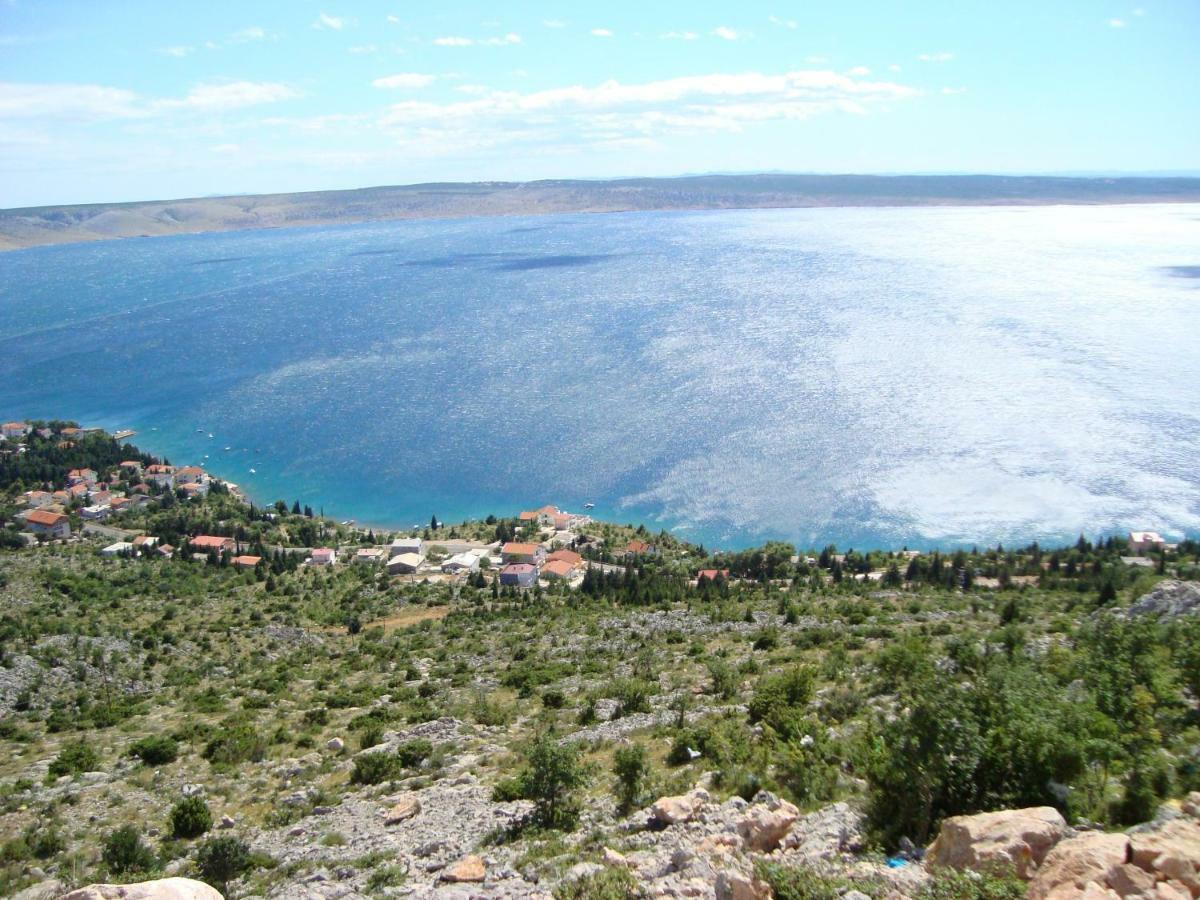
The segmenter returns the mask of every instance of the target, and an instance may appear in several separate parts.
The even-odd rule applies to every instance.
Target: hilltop
[[[0,250],[118,238],[412,219],[636,211],[865,206],[1011,205],[1200,202],[1200,178],[1160,177],[1085,178],[1077,177],[964,175],[897,176],[753,174],[607,180],[556,180],[525,182],[433,183],[343,190],[0,210]]]
[[[1147,841],[1192,840],[1200,786],[1200,619],[1194,614],[1200,543],[1168,544],[1149,531],[1054,549],[1034,546],[947,552],[805,550],[779,543],[723,555],[644,528],[593,521],[552,507],[384,535],[325,520],[295,502],[255,508],[199,466],[175,465],[71,422],[10,422],[0,450],[0,608],[0,894],[47,898],[74,884],[177,874],[202,877],[236,897],[373,897],[813,897],[1018,898],[1052,844],[1110,842],[1121,863]],[[1167,879],[1195,879],[1185,850],[1150,854],[1139,871],[1098,870],[1089,879],[1164,883],[1154,897],[1181,897]],[[1056,807],[972,825],[948,817],[1016,806]],[[503,563],[540,569],[526,582],[500,583]],[[1156,818],[1130,838],[1099,833]],[[31,508],[63,517],[52,525],[28,524]],[[922,849],[940,832],[945,838],[928,865]],[[568,577],[551,577],[551,554]]]

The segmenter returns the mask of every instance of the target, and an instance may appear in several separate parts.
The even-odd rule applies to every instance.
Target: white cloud
[[[177,58],[181,58],[186,56],[193,52],[194,48],[190,46],[180,45],[161,48],[157,52],[161,54]]]
[[[376,53],[378,50],[377,46],[373,44],[362,45],[352,46],[347,49],[349,53],[357,55],[368,55]]]
[[[772,24],[794,30],[798,28],[799,23],[795,20],[784,20],[774,15],[768,16],[768,21]]]
[[[211,148],[213,152],[223,154],[233,154],[240,151],[240,145],[233,143],[217,144]]]
[[[386,18],[386,21],[392,24],[400,24],[401,21],[399,17],[393,14],[389,14]]]
[[[372,85],[377,88],[389,89],[402,88],[421,88],[432,84],[436,79],[432,74],[411,73],[400,73],[390,76],[378,78],[372,81]]]
[[[543,20],[543,26],[547,28],[556,29],[565,28],[567,23],[561,20],[555,19],[550,19],[548,20]]]
[[[471,46],[474,42],[472,39],[460,36],[447,36],[434,39],[433,43],[438,46],[459,47]]]
[[[330,15],[322,11],[314,22],[312,28],[319,29],[325,28],[333,30],[342,30],[347,22],[344,18]]]
[[[232,109],[281,101],[298,97],[298,93],[288,86],[278,83],[238,81],[218,84],[200,84],[192,88],[182,100],[169,99],[157,101],[155,105],[161,108],[186,108],[208,110]]]
[[[142,117],[147,114],[137,95],[129,90],[89,84],[47,84],[0,82],[0,119],[37,119],[70,120],[84,122]]]
[[[732,41],[738,40],[740,36],[737,31],[727,26],[721,25],[714,29],[712,33],[715,36],[725,40]]]
[[[897,64],[891,64],[888,66],[888,70],[894,73],[898,73],[902,71],[902,67]]]
[[[806,62],[810,65],[825,65],[828,61],[827,57],[816,55],[806,57]]]
[[[941,63],[948,62],[954,59],[954,53],[942,51],[933,53],[923,53],[917,56],[917,60],[924,62]]]
[[[1123,20],[1119,18],[1113,18],[1108,20],[1108,25],[1113,28],[1125,28],[1127,23]]]
[[[521,35],[511,32],[502,36],[489,38],[483,41],[484,44],[492,46],[500,46],[518,44],[522,42]]]
[[[1137,17],[1145,16],[1146,12],[1144,8],[1139,7],[1132,10],[1132,14]]]
[[[229,39],[231,43],[241,43],[262,40],[266,38],[267,34],[263,28],[256,26],[251,26],[234,32]]]
[[[940,92],[944,95],[959,95],[967,93],[967,87],[943,87]]]
[[[464,84],[457,87],[455,90],[462,93],[474,96],[479,96],[487,94],[490,90],[487,86],[472,84]]]
[[[868,67],[860,65],[852,68],[847,71],[847,74],[853,77],[861,77],[870,75],[871,71]]]
[[[689,41],[696,40],[699,36],[696,32],[690,31],[672,31],[666,33],[661,36],[664,39],[673,39]]]
[[[610,38],[614,36],[613,32],[606,28],[593,28],[590,32],[593,36],[603,38]]]

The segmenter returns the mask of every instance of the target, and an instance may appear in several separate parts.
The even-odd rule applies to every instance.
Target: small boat
[[[213,433],[208,433],[208,436],[210,439],[214,437]]]
[[[590,509],[594,508],[595,504],[591,502],[589,502],[584,504],[584,508],[586,509]]]
[[[196,431],[198,433],[204,433],[204,429],[202,428],[197,428]]]
[[[231,451],[233,449],[231,446],[227,446],[223,449],[227,452]]]
[[[250,468],[249,471],[252,474],[256,474],[256,469],[252,468]]]

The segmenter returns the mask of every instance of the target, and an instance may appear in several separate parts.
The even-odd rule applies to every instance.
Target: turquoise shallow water
[[[780,536],[808,545],[883,546],[1060,539],[1134,527],[1200,534],[1200,206],[733,211],[416,222],[188,236],[41,248],[0,255],[0,416],[70,416],[89,424],[137,428],[137,442],[178,462],[201,461],[263,501],[298,498],[343,519],[402,525],[510,512],[549,501],[576,510],[590,500],[604,517],[669,526],[708,544],[731,547]]]

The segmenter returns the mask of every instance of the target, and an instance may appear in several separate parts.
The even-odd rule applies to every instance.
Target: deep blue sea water
[[[1200,206],[844,209],[595,215],[409,222],[140,239],[0,253],[0,418],[68,416],[87,424],[138,429],[136,442],[179,463],[197,462],[242,485],[256,500],[299,499],[337,517],[393,526],[507,513],[549,502],[576,510],[593,500],[598,516],[670,527],[710,545],[736,547],[772,537],[847,547],[1070,540],[1078,534],[1148,527],[1177,536],[1200,528]]]

